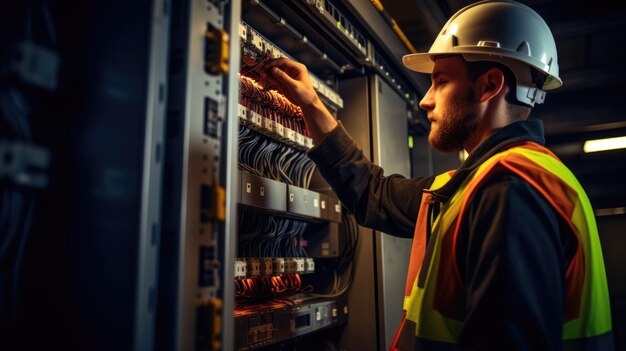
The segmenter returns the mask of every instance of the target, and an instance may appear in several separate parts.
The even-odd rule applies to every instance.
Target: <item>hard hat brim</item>
[[[542,63],[533,59],[534,58],[525,57],[522,59],[514,53],[508,55],[505,53],[500,53],[496,55],[488,51],[491,48],[473,48],[469,49],[465,48],[455,48],[454,50],[446,52],[422,53],[409,54],[402,57],[403,65],[408,69],[417,72],[431,74],[434,68],[435,61],[435,57],[439,55],[464,55],[468,54],[477,55],[485,55],[485,57],[503,57],[517,60],[525,63],[533,67],[548,76],[548,80],[543,87],[543,90],[550,90],[558,88],[563,84],[562,80],[558,77],[551,75],[547,70],[538,68]],[[537,61],[532,63],[527,61]],[[499,60],[492,60],[497,62]]]
[[[425,73],[432,73],[434,66],[434,54],[428,53],[417,53],[413,54],[404,55],[402,58],[403,65],[408,69],[416,72]]]

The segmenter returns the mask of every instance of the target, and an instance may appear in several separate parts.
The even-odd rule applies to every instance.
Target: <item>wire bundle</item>
[[[358,245],[358,226],[353,215],[347,214],[344,210],[342,216],[344,225],[345,245],[343,250],[338,258],[332,260],[331,265],[334,269],[332,271],[332,281],[330,286],[325,293],[320,293],[310,294],[307,298],[316,298],[320,297],[329,298],[336,298],[346,293],[351,286],[354,276],[355,267],[354,263],[356,252]]]
[[[252,49],[253,45],[251,44],[242,44],[242,57],[241,55],[242,62],[241,73],[250,74],[256,78],[260,77],[259,71],[263,70],[263,66],[273,57],[272,53],[268,50],[260,54],[258,54]]]
[[[315,170],[315,164],[307,157],[305,152],[297,150],[260,134],[254,132],[250,129],[246,128],[240,128],[239,135],[239,167],[253,174],[308,189]]]
[[[300,108],[292,103],[281,94],[274,90],[264,91],[260,85],[250,78],[244,76],[240,76],[240,90],[239,103],[248,109],[285,127],[305,136],[311,137],[302,118],[302,112]]]
[[[307,257],[307,254],[303,247],[303,235],[307,227],[307,222],[273,216],[264,215],[259,213],[244,211],[240,211],[239,222],[239,240],[238,251],[239,257]]]
[[[355,267],[354,263],[358,241],[358,227],[354,216],[344,213],[343,217],[344,229],[342,230],[345,244],[343,250],[337,258],[329,260],[325,266],[332,267],[330,284],[323,293],[311,293],[314,287],[309,284],[303,284],[299,275],[286,275],[267,277],[242,279],[236,280],[236,296],[241,304],[256,303],[284,298],[299,293],[307,293],[306,299],[321,298],[336,298],[346,293],[352,284]],[[241,211],[239,225],[239,257],[306,257],[307,254],[303,247],[303,235],[306,228],[306,222],[264,215],[258,213]]]
[[[253,103],[246,99],[240,99],[240,104],[245,107],[249,110],[253,111],[260,115],[273,121],[280,124],[285,127],[293,130],[297,133],[301,134],[310,138],[310,134],[307,129],[303,119],[295,118],[289,118],[277,113],[272,109],[265,106]]]
[[[236,302],[244,305],[260,303],[270,301],[277,301],[289,304],[294,304],[294,302],[288,298],[297,294],[310,292],[313,288],[309,285],[304,287],[299,274],[289,275],[266,277],[260,278],[235,280],[235,294]],[[238,307],[239,310],[244,307]]]
[[[303,247],[303,234],[307,227],[307,222],[260,214],[255,212],[241,211],[239,221],[239,240],[238,251],[239,257],[306,257],[307,254]],[[301,293],[310,293],[313,287],[309,285],[304,288],[299,274],[284,274],[280,275],[235,280],[235,296],[239,304],[252,304],[270,301],[280,301],[290,304],[294,304],[288,297]]]
[[[248,103],[256,104],[267,107],[285,117],[298,118],[302,118],[302,111],[300,107],[294,104],[286,98],[286,97],[275,90],[271,90],[267,91],[253,79],[242,75],[239,76],[240,88],[240,96],[243,101]]]
[[[251,77],[260,82],[263,78],[262,72],[267,73],[266,71],[265,64],[275,57],[273,52],[267,48],[262,44],[262,49],[259,48],[252,43],[251,42],[241,41],[241,67],[240,71],[241,73]],[[270,84],[262,84],[265,86],[265,90],[268,90]]]

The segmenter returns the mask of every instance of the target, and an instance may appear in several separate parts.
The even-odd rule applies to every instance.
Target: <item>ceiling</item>
[[[626,111],[625,107],[626,83],[626,11],[620,2],[613,0],[580,1],[554,0],[527,0],[522,2],[537,11],[549,25],[555,38],[559,55],[560,74],[564,84],[562,88],[548,92],[545,103],[534,108],[532,117],[543,120],[546,133],[546,143],[574,172],[588,192],[594,207],[601,208],[626,207],[626,151],[619,150],[585,154],[582,147],[585,140],[626,135]],[[395,20],[418,51],[427,51],[441,28],[452,14],[474,1],[458,0],[382,0],[385,9]]]

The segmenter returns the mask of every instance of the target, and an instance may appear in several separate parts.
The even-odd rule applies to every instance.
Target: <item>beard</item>
[[[438,151],[447,152],[459,151],[463,149],[463,145],[471,133],[475,131],[478,125],[478,116],[474,107],[475,103],[474,91],[470,90],[464,98],[457,102],[452,103],[448,109],[441,114],[429,113],[429,117],[433,117],[436,121],[431,127],[428,139],[432,147]]]

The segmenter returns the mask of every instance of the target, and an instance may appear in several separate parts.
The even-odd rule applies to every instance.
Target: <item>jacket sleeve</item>
[[[572,243],[564,221],[541,195],[533,188],[516,175],[498,176],[477,190],[468,206],[457,242],[457,264],[467,290],[466,317],[460,336],[461,350],[560,350],[562,346],[562,336],[565,288],[565,272]]]
[[[360,224],[392,235],[409,238],[413,237],[415,224],[419,208],[422,190],[432,184],[433,178],[408,179],[400,175],[395,174],[388,176],[384,176],[383,169],[375,165],[365,157],[341,124],[332,131],[317,145],[309,151],[308,155],[317,165],[322,175],[332,188],[345,206],[353,213]]]

